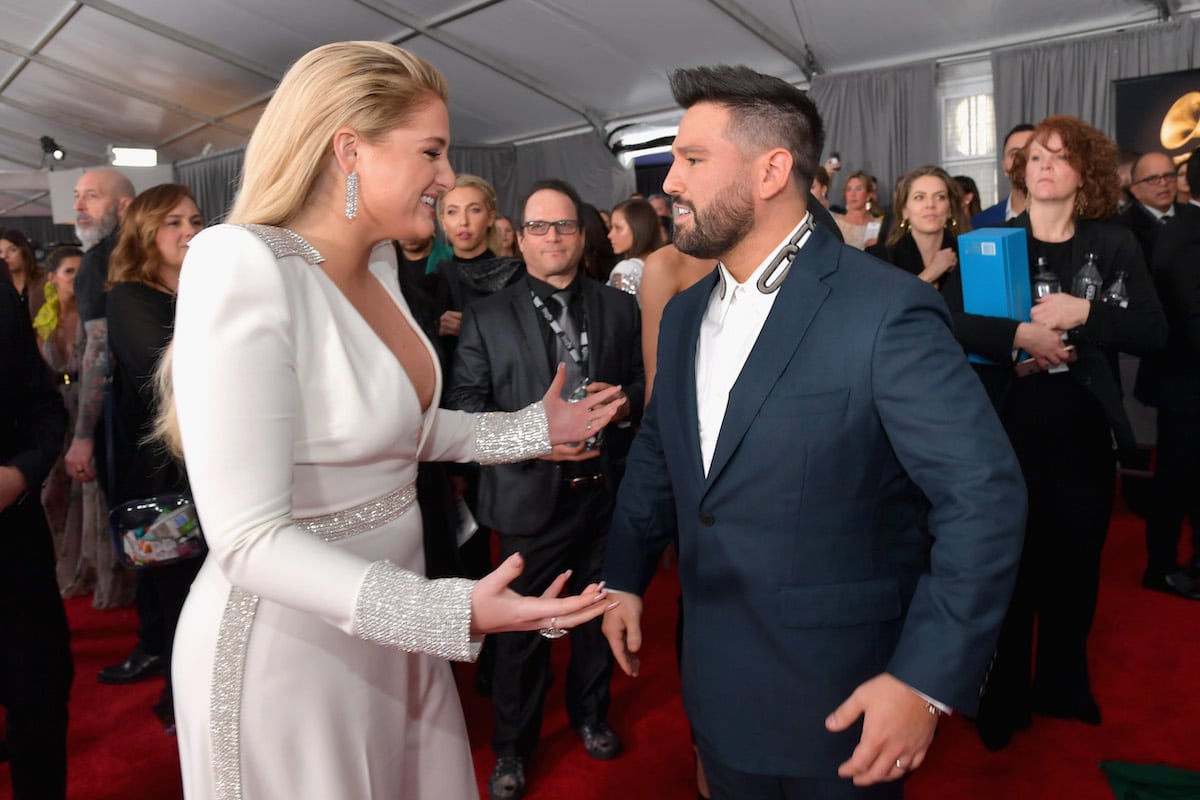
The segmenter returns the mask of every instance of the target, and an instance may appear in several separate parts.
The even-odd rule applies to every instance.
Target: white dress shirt
[[[804,223],[802,219],[761,263],[744,283],[736,283],[723,263],[718,264],[720,281],[713,290],[700,330],[696,356],[696,392],[700,442],[704,469],[706,476],[710,467],[728,403],[729,393],[741,372],[773,306],[777,292],[763,294],[757,287],[757,280]],[[808,231],[797,245],[802,249],[812,235]]]

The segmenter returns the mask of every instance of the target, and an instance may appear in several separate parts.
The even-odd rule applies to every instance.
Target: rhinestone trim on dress
[[[220,624],[213,670],[213,683],[210,700],[210,719],[215,797],[219,800],[242,800],[240,736],[240,714],[244,672],[249,639],[259,597],[232,586]]]
[[[552,452],[544,404],[540,401],[515,412],[489,412],[475,415],[476,425],[476,461],[482,465],[512,463],[532,459]]]
[[[300,235],[286,228],[257,224],[246,224],[241,226],[256,235],[266,243],[276,259],[292,256],[300,256],[311,264],[317,265],[325,260],[318,250]]]
[[[409,484],[385,496],[344,510],[324,515],[294,519],[294,525],[328,542],[335,542],[371,530],[400,517],[415,503],[417,496],[416,484]]]
[[[479,649],[472,647],[470,632],[471,610],[471,597],[475,581],[456,578],[428,579],[384,560],[375,562],[369,567],[358,595],[354,621],[359,637],[386,646],[429,655],[448,660],[474,661]]]

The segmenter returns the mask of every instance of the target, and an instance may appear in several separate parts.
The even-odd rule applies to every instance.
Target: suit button
[[[710,513],[705,512],[700,515],[699,520],[701,524],[707,527],[714,525],[715,521],[714,516]]]

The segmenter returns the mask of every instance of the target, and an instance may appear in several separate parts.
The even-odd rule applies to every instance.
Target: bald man
[[[98,465],[105,463],[102,415],[108,362],[106,310],[108,263],[119,236],[119,222],[136,194],[133,185],[125,175],[113,168],[86,171],[79,179],[74,190],[75,232],[86,251],[75,279],[76,304],[86,337],[85,350],[80,374],[79,407],[71,444],[65,456],[65,465],[69,475],[82,483],[98,479]],[[103,683],[130,683],[161,673],[164,668],[165,636],[161,617],[143,575],[139,572],[137,593],[139,617],[138,643],[125,662],[100,669],[99,678]]]

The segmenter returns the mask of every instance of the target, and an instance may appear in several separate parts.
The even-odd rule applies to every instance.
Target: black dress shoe
[[[122,663],[105,667],[99,671],[98,678],[101,683],[110,684],[124,684],[136,682],[162,673],[166,664],[163,656],[147,654],[139,643],[133,650],[127,659]]]
[[[605,760],[612,759],[620,753],[620,739],[606,722],[597,723],[586,723],[580,726],[577,730],[583,741],[585,749],[590,756],[597,760]]]
[[[1077,720],[1090,725],[1101,725],[1101,713],[1094,700],[1088,699],[1074,703],[1055,702],[1048,700],[1035,701],[1034,710],[1038,714],[1055,718]]]
[[[1178,569],[1165,575],[1152,574],[1148,572],[1144,574],[1142,584],[1144,588],[1171,594],[1191,600],[1200,600],[1200,587],[1184,572]]]
[[[517,800],[524,796],[526,786],[523,760],[515,756],[502,756],[498,758],[488,782],[488,791],[490,800]]]

